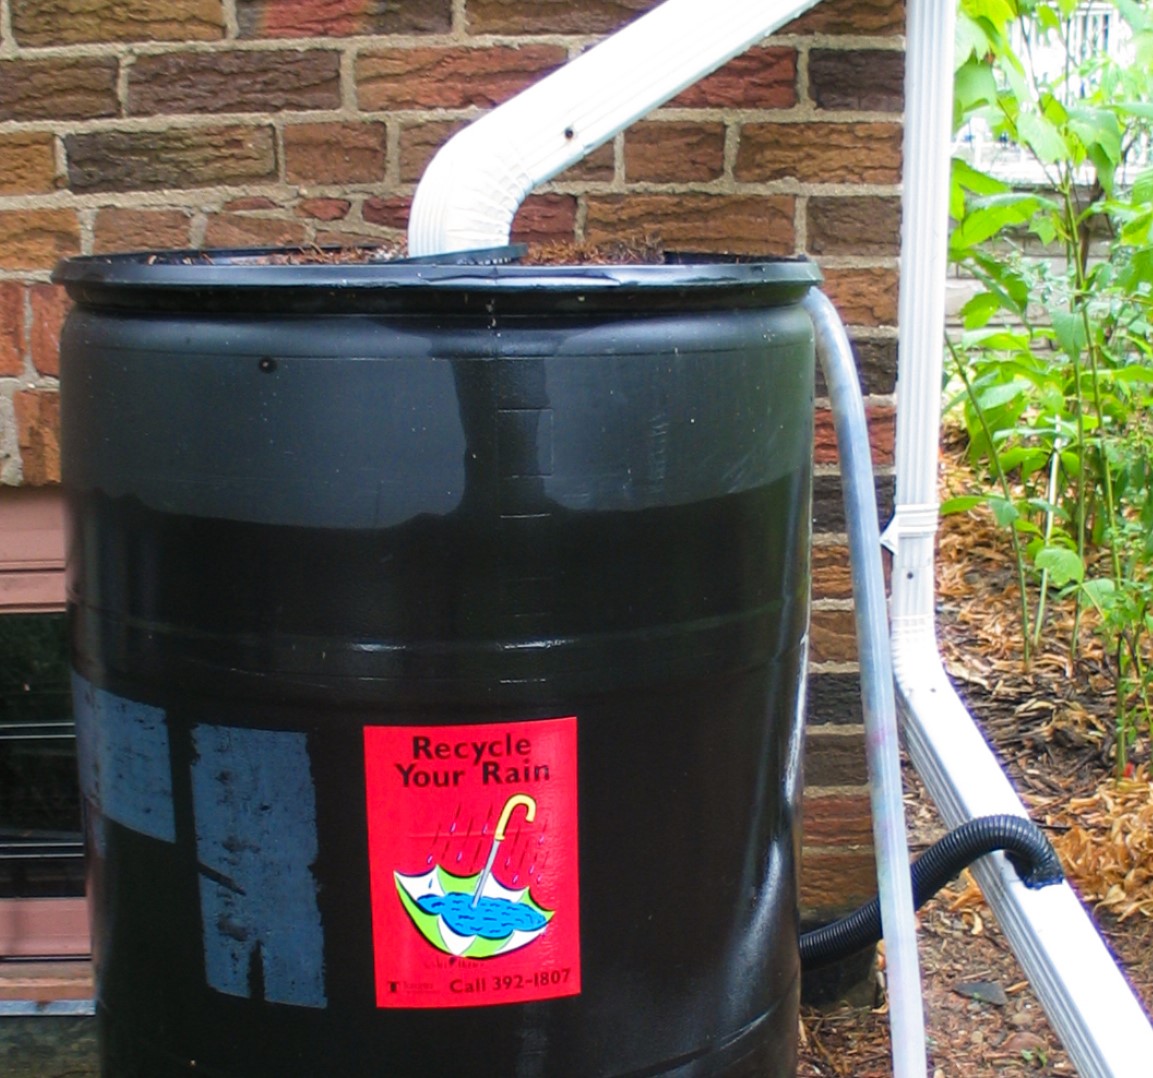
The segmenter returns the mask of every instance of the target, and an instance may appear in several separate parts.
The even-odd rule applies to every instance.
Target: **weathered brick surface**
[[[55,187],[55,167],[54,136],[46,132],[0,134],[0,195],[50,193]]]
[[[22,46],[44,46],[93,42],[169,41],[214,40],[224,36],[223,0],[42,0],[11,0],[12,24],[16,41]]]
[[[866,408],[872,457],[874,466],[889,464],[893,462],[895,429],[895,409],[888,405],[873,405]],[[816,412],[814,452],[814,462],[821,464],[833,464],[839,460],[832,413],[823,407]]]
[[[817,663],[829,662],[840,663],[855,662],[857,658],[854,615],[852,610],[840,609],[816,609],[811,613],[810,628],[810,659]]]
[[[30,338],[31,356],[34,369],[41,375],[59,376],[59,340],[64,320],[72,304],[63,288],[53,285],[36,283],[30,287],[31,314],[32,318]]]
[[[240,35],[247,38],[322,37],[328,38],[380,34],[411,34],[445,32],[451,28],[452,0],[237,0],[236,10]]]
[[[840,480],[838,475],[821,475],[814,478],[813,487],[813,509],[814,531],[819,532],[833,532],[840,533],[845,531],[845,518]],[[894,476],[878,475],[874,481],[879,518],[883,523],[891,515],[893,506]]]
[[[902,128],[897,124],[865,123],[821,123],[815,124],[753,123],[743,125],[734,173],[738,181],[751,182],[789,178],[812,183],[851,183],[890,184],[898,182],[900,177]]]
[[[875,327],[895,323],[897,317],[899,272],[893,267],[871,267],[867,268],[832,268],[824,270],[824,290],[836,307],[846,324]]]
[[[644,181],[662,183],[709,181],[720,177],[724,170],[725,126],[721,123],[649,121],[637,124],[627,131],[624,143],[625,176],[628,181]]]
[[[304,51],[275,51],[184,52],[141,57],[129,68],[128,111],[133,115],[177,113],[273,112],[287,110],[337,109],[341,102],[339,52],[316,49]]]
[[[102,253],[115,251],[148,250],[188,247],[190,240],[190,217],[185,210],[161,210],[106,207],[97,211],[94,223],[94,253]]]
[[[817,255],[896,255],[899,249],[900,201],[898,197],[873,196],[853,197],[822,196],[811,198],[808,203],[808,247],[810,252]]]
[[[860,678],[856,673],[833,673],[818,671],[809,676],[806,724],[811,727],[822,725],[851,725],[864,723],[860,692]]]
[[[66,209],[39,209],[35,210],[0,210],[0,269],[27,271],[50,268],[61,258],[78,253],[80,248],[80,231],[76,212]]]
[[[526,34],[545,33],[602,34],[610,32],[631,21],[656,5],[659,0],[589,0],[576,4],[570,0],[467,0],[467,29],[474,34]]]
[[[825,726],[809,729],[806,740],[804,764],[806,785],[810,787],[848,787],[862,785],[868,781],[864,733],[846,730],[842,727]]]
[[[794,251],[793,199],[789,196],[715,196],[707,194],[635,194],[589,196],[585,231],[587,239],[593,243],[637,235],[654,235],[674,250],[743,254],[785,255]]]
[[[24,484],[28,486],[41,486],[60,482],[59,425],[59,394],[54,391],[26,390],[17,392],[13,399],[18,439],[23,467]]]
[[[386,196],[366,199],[362,207],[362,216],[365,222],[396,230],[403,230],[407,228],[412,198],[405,196]]]
[[[120,110],[116,90],[118,62],[112,57],[85,57],[81,58],[23,59],[0,60],[0,120],[30,121],[55,119],[68,120],[91,119],[116,116]]]
[[[867,395],[886,395],[895,391],[897,362],[896,341],[891,339],[851,340],[862,392]],[[816,390],[818,396],[827,396],[827,388],[819,364],[816,374]]]
[[[780,34],[870,35],[883,36],[898,35],[904,32],[905,6],[902,0],[823,0],[802,16],[781,28]]]
[[[226,248],[295,245],[302,244],[307,237],[307,228],[302,221],[275,217],[254,216],[236,213],[222,213],[209,218],[205,232],[205,246]]]
[[[15,281],[0,281],[0,376],[20,376],[24,370],[24,358],[26,349],[25,284]]]
[[[298,215],[313,219],[327,222],[344,219],[348,214],[351,208],[351,203],[348,199],[326,198],[313,198],[302,200],[295,209]]]
[[[803,801],[802,814],[802,828],[804,841],[807,846],[821,847],[844,845],[870,845],[872,841],[871,803],[867,792],[851,794],[833,794],[817,796],[806,796]]]
[[[787,109],[797,103],[797,54],[794,48],[775,46],[759,46],[734,58],[715,72],[686,89],[670,102],[670,107],[759,109]]]
[[[842,545],[822,546],[813,547],[811,554],[812,593],[816,597],[826,599],[845,599],[852,597],[852,583],[848,548]]]
[[[466,126],[466,121],[447,121],[443,122],[427,122],[401,126],[399,146],[399,170],[401,182],[417,183],[427,166],[437,152],[451,136]]]
[[[567,169],[556,178],[558,182],[611,182],[615,174],[615,150],[611,141],[600,146],[578,162]]]
[[[574,236],[577,202],[575,196],[556,194],[531,195],[525,200],[513,221],[511,236],[513,242],[534,244],[564,241],[571,242]]]
[[[885,50],[841,50],[813,49],[809,59],[809,95],[819,109],[868,111],[901,112],[904,106],[904,52]]]
[[[566,58],[565,50],[551,45],[527,45],[522,48],[496,47],[482,49],[421,47],[409,49],[391,49],[361,53],[356,66],[357,97],[361,108],[372,110],[440,108],[490,107],[510,97],[562,64]]]
[[[378,183],[385,173],[387,129],[383,123],[341,123],[289,124],[284,130],[285,161],[286,175],[290,182],[308,184]]]
[[[802,857],[801,886],[801,906],[806,910],[820,910],[824,915],[820,919],[824,921],[831,920],[840,913],[850,911],[876,894],[876,864],[871,848],[859,849],[804,849]]]
[[[191,188],[222,184],[238,184],[276,178],[275,138],[270,126],[225,126],[193,129],[175,128],[158,131],[100,131],[66,136],[65,143],[71,188],[77,192],[146,190],[168,188]]]

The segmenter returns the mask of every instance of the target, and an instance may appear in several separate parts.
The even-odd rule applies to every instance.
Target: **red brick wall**
[[[61,256],[129,248],[374,241],[402,236],[414,186],[433,151],[454,131],[650,6],[654,0],[0,0],[0,484],[42,485],[57,482],[56,340],[65,302],[46,279]],[[869,402],[883,516],[891,499],[904,7],[889,0],[827,0],[529,197],[516,222],[517,239],[600,239],[639,230],[658,234],[667,244],[708,251],[813,256],[824,268],[829,293],[850,325]],[[831,422],[818,414],[812,702],[807,763],[805,901],[812,910],[831,912],[872,891],[873,881],[843,522]]]

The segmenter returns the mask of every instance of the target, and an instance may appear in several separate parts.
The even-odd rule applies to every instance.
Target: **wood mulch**
[[[1073,612],[1059,606],[1049,612],[1044,640],[1028,671],[1022,660],[1015,570],[1006,536],[987,515],[977,512],[942,519],[938,547],[938,632],[945,666],[980,728],[1005,767],[1033,819],[1047,831],[1072,882],[1148,1013],[1153,1011],[1153,789],[1147,765],[1148,743],[1138,744],[1128,778],[1113,778],[1111,733],[1114,697],[1101,649],[1091,642],[1073,659],[1066,645]],[[973,878],[966,872],[924,907],[917,918],[930,1073],[935,1078],[1076,1074]],[[801,1032],[800,1078],[868,1078],[892,1074],[882,955],[874,1010],[805,1011]],[[906,768],[906,805],[911,851],[914,855],[944,832],[940,821],[911,766]],[[962,492],[968,481],[959,440],[946,437],[942,453],[943,496]]]

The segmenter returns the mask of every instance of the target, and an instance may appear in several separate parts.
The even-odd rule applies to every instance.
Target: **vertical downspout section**
[[[934,610],[934,538],[937,522],[938,451],[944,330],[952,85],[955,0],[914,0],[907,7],[903,228],[899,320],[899,399],[896,440],[896,511],[886,536],[895,556],[892,589],[893,659],[909,754],[949,827],[986,814],[1027,813],[945,674],[936,645]],[[982,858],[973,868],[986,897],[1054,1027],[1082,1076],[1118,1078],[1148,1074],[1153,1052],[1153,1029],[1068,883],[1033,891],[1025,887],[1002,854]]]
[[[408,236],[410,256],[428,256],[507,245],[515,212],[532,189],[581,159],[621,130],[814,5],[818,0],[669,0],[456,134],[437,154],[424,173],[413,201]]]

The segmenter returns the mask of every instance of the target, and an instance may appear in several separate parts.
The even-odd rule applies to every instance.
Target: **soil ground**
[[[987,518],[977,513],[943,519],[938,545],[938,632],[946,668],[985,736],[1004,765],[1029,812],[1056,845],[1071,883],[1081,896],[1148,1014],[1153,1008],[1153,869],[1147,845],[1153,840],[1153,789],[1145,763],[1148,745],[1139,745],[1129,779],[1114,780],[1111,731],[1114,699],[1103,656],[1090,645],[1074,660],[1063,642],[1072,612],[1052,607],[1044,641],[1027,671],[1021,653],[1014,569],[1005,535]],[[1071,1075],[1076,1073],[972,877],[966,872],[924,906],[919,915],[919,943],[930,1073],[935,1078],[1009,1078],[1020,1075]],[[800,1078],[869,1078],[892,1074],[882,956],[875,1009],[808,1010],[802,1017]],[[943,833],[941,822],[911,766],[905,766],[905,800],[912,856]],[[965,480],[958,447],[945,445],[943,480],[954,494]]]

